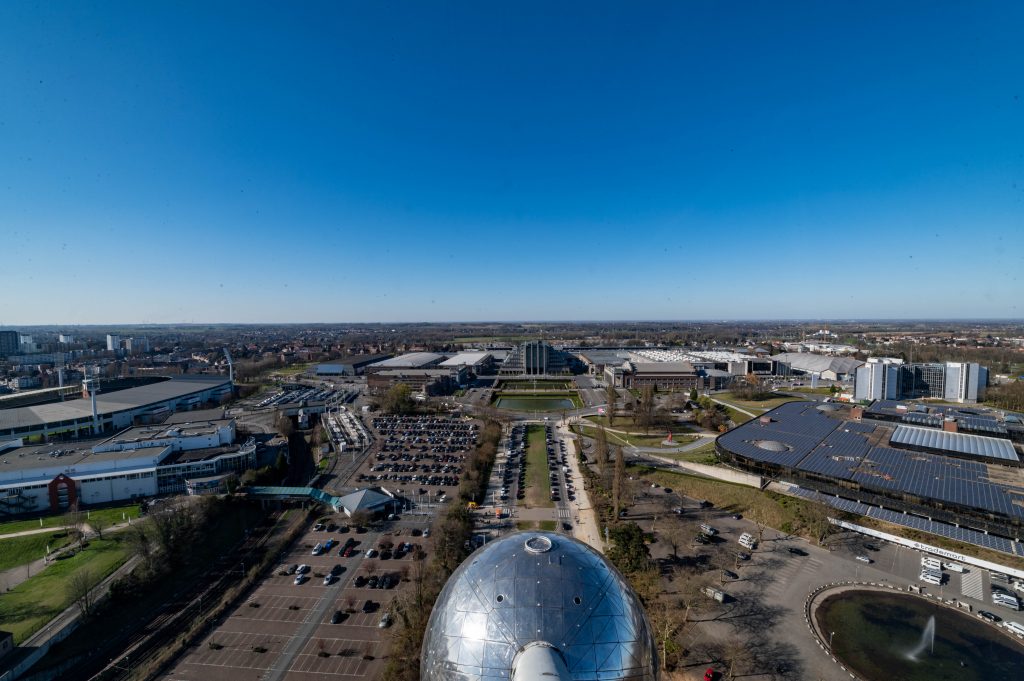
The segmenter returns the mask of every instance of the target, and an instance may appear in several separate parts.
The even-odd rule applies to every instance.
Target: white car
[[[310,571],[311,567],[305,564],[302,564],[297,567],[296,572],[296,573],[300,574],[304,574]]]
[[[377,551],[376,550],[371,548],[372,549],[368,549],[365,553],[365,558],[373,558],[377,555]]]
[[[869,564],[873,562],[872,559],[865,555],[858,555],[854,558],[858,561]]]
[[[300,585],[309,579],[306,575],[302,574],[297,574],[294,580],[294,585]]]

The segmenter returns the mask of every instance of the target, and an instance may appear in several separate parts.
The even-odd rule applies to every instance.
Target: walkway
[[[710,397],[711,400],[717,404],[722,405],[749,416],[752,418],[756,418],[762,415],[760,414],[755,414],[747,410],[730,403],[713,398],[715,397]]]
[[[566,459],[569,467],[575,490],[576,499],[571,503],[576,517],[574,523],[574,536],[592,547],[596,550],[603,553],[605,549],[595,512],[591,504],[580,468],[580,463],[574,452],[567,452]],[[559,423],[557,428],[562,439],[569,442],[576,440],[576,436],[569,430],[568,423]]]

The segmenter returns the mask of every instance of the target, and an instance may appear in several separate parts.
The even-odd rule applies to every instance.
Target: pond
[[[834,655],[861,677],[874,681],[924,681],[1002,679],[1018,678],[1024,661],[1024,648],[1008,636],[973,617],[910,595],[857,590],[843,592],[826,598],[817,609],[815,615],[827,645],[831,636]]]
[[[558,397],[499,397],[495,404],[496,408],[517,411],[567,411],[572,410],[576,407],[571,399]]]

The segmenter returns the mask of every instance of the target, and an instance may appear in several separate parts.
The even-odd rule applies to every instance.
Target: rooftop
[[[371,366],[376,369],[416,368],[425,367],[439,362],[445,359],[443,355],[427,352],[416,352],[412,353],[407,353],[399,356],[373,363]]]
[[[459,353],[440,363],[439,366],[446,367],[473,366],[482,362],[486,361],[487,358],[493,357],[492,353],[485,351],[467,351]]]
[[[97,413],[103,415],[141,408],[169,400],[179,399],[224,385],[231,385],[227,377],[196,376],[177,376],[168,380],[109,393],[96,393]],[[91,401],[86,397],[68,401],[0,410],[0,430],[40,426],[47,424],[92,417]]]

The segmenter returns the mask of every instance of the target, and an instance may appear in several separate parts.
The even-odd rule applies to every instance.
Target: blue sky
[[[72,323],[787,318],[1024,317],[1024,52],[1019,43],[1024,5],[1012,2],[562,3],[397,2],[253,3],[14,2],[0,4],[0,324]]]

